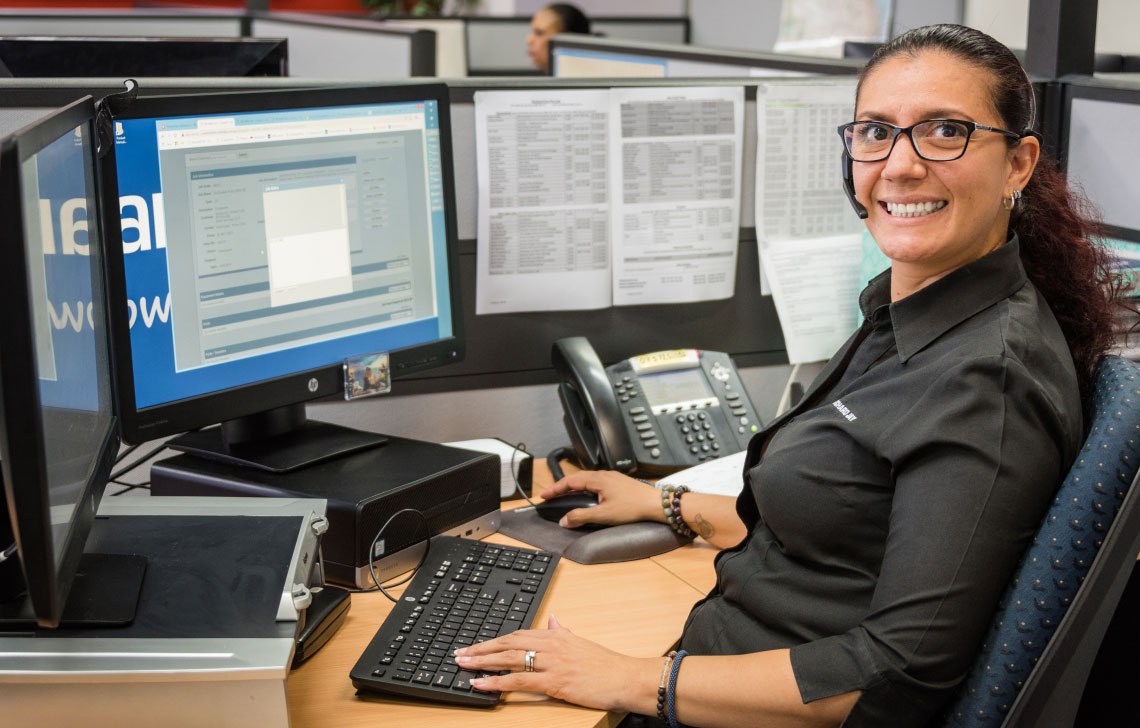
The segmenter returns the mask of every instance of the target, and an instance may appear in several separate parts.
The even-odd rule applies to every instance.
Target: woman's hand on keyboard
[[[560,625],[552,615],[547,630],[521,630],[456,651],[457,662],[462,670],[495,672],[509,670],[509,674],[474,679],[471,684],[477,689],[491,691],[522,691],[540,692],[571,703],[607,710],[653,711],[661,669],[661,658],[634,658],[614,652],[576,635]],[[533,672],[525,672],[526,653],[534,650]]]
[[[643,521],[664,521],[660,492],[652,486],[615,471],[587,471],[572,473],[545,490],[540,497],[550,499],[578,491],[588,491],[598,495],[598,505],[587,508],[579,508],[568,512],[563,519],[565,527],[573,528],[592,523],[607,525],[613,525]]]

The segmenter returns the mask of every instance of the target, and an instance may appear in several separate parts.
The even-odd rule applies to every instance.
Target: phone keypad
[[[713,429],[708,413],[704,412],[691,412],[687,414],[679,414],[675,416],[674,422],[682,439],[688,446],[691,454],[702,460],[718,457],[722,446],[717,439],[717,434]]]

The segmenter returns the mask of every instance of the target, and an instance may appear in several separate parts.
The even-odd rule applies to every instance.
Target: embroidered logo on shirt
[[[849,421],[855,421],[857,418],[855,414],[851,412],[847,406],[843,404],[841,400],[836,400],[831,404]]]

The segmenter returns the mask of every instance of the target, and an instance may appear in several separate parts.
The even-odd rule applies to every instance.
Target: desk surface
[[[290,675],[286,685],[292,727],[327,726],[332,719],[337,725],[397,728],[404,726],[509,726],[555,728],[566,726],[614,726],[621,717],[529,693],[512,693],[496,708],[484,709],[447,706],[379,696],[358,697],[347,675],[393,605],[381,593],[352,594],[352,604],[343,626],[317,654]],[[651,559],[615,564],[585,566],[562,559],[533,625],[542,628],[553,613],[566,628],[616,651],[638,656],[662,655],[675,645],[691,606],[706,593],[713,580],[711,562],[716,549],[703,542]],[[536,491],[551,481],[543,465],[535,468]],[[527,546],[498,533],[486,539],[493,542]]]

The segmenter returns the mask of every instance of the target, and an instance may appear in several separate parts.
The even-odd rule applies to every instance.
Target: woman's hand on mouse
[[[457,650],[456,657],[459,667],[465,670],[494,672],[510,670],[509,674],[476,679],[472,684],[483,690],[540,692],[576,704],[607,710],[629,710],[635,707],[646,708],[632,703],[632,688],[639,687],[644,695],[654,697],[661,668],[661,659],[640,659],[614,652],[572,633],[550,616],[547,629],[520,630],[504,636]],[[525,671],[527,651],[533,651],[532,671]]]
[[[588,491],[597,494],[599,502],[596,506],[571,510],[560,520],[560,525],[571,528],[593,523],[607,525],[612,525],[643,521],[664,521],[660,492],[652,486],[615,471],[578,471],[562,479],[540,494],[543,499],[551,499],[577,491]]]

